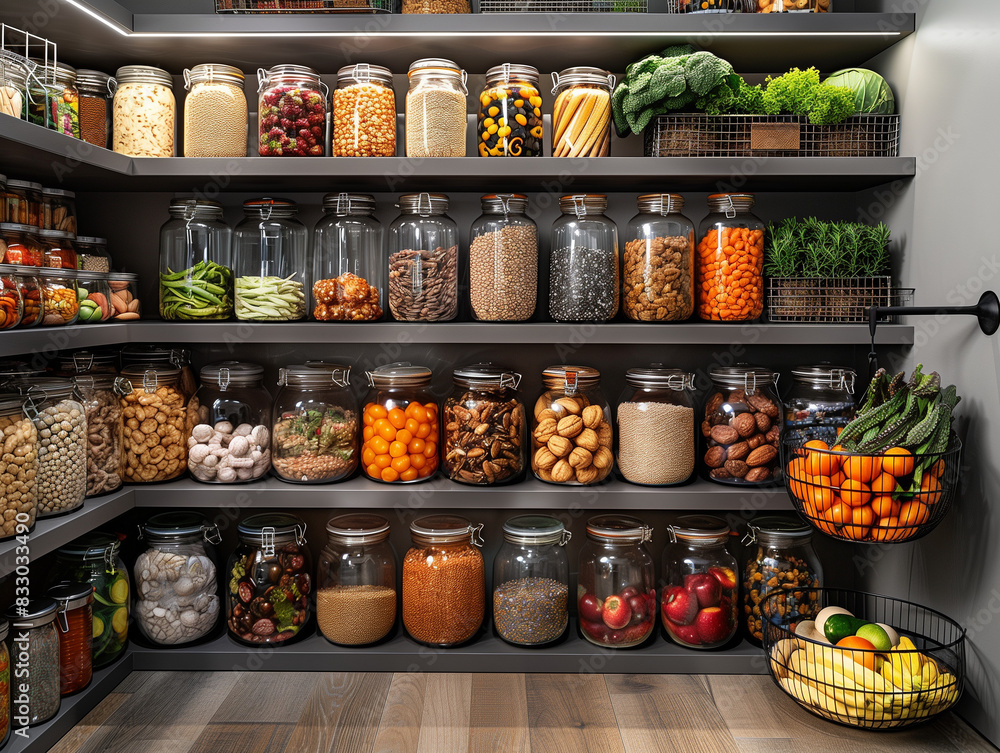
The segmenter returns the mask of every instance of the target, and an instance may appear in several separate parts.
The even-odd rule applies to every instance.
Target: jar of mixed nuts
[[[114,313],[111,304],[111,292],[107,273],[102,273],[77,270],[75,274],[77,278],[77,294],[80,307],[77,321],[81,324],[88,324],[99,323],[109,320]]]
[[[763,311],[763,287],[764,223],[750,212],[756,200],[753,194],[712,194],[708,198],[710,214],[701,222],[695,264],[695,290],[697,294],[697,313],[702,320],[741,322],[758,319]]]
[[[341,68],[337,75],[337,86],[333,93],[333,111],[332,156],[359,157],[394,157],[396,148],[396,111],[391,70],[382,66],[359,63]]]
[[[88,236],[77,236],[73,244],[77,255],[77,267],[82,270],[107,273],[111,272],[111,257],[109,252],[107,239]]]
[[[296,638],[311,620],[310,595],[312,590],[310,553],[305,538],[306,524],[295,515],[277,512],[252,515],[238,525],[240,543],[227,562],[227,622],[230,636],[245,645],[282,644]]]
[[[610,408],[600,389],[600,372],[590,367],[559,365],[543,370],[542,379],[546,391],[535,402],[532,427],[532,470],[537,478],[552,483],[579,485],[595,484],[604,480],[613,469],[613,434]]]
[[[466,150],[467,104],[467,73],[451,60],[431,58],[416,61],[410,65],[408,73],[409,87],[405,102],[405,137],[406,156],[411,158],[430,157],[465,157]]]
[[[284,64],[267,69],[258,69],[258,112],[259,156],[324,156],[328,91],[316,70],[305,66]]]
[[[526,215],[527,197],[521,194],[492,194],[481,197],[483,214],[472,224],[469,256],[470,276],[470,297],[473,316],[480,321],[525,321],[532,317],[536,308],[538,268],[538,236],[536,224]]]
[[[813,366],[800,366],[792,369],[793,381],[784,402],[784,420],[786,432],[803,439],[823,439],[831,448],[837,443],[838,432],[854,418],[856,411],[854,397],[856,373],[853,369],[835,366],[825,363]]]
[[[458,314],[458,225],[448,216],[449,198],[442,194],[419,193],[401,195],[398,205],[400,214],[389,227],[389,307],[394,318],[401,321],[450,321]]]
[[[459,645],[471,640],[481,628],[485,614],[485,574],[484,561],[479,549],[483,543],[481,538],[482,524],[474,524],[466,518],[454,515],[433,515],[419,518],[410,525],[412,544],[404,559],[402,571],[402,609],[403,623],[411,638],[420,643],[431,646],[448,647]]]
[[[26,702],[17,701],[18,717],[27,717],[27,726],[37,726],[57,715],[60,707],[60,670],[59,639],[55,622],[58,608],[55,601],[47,597],[30,600],[26,607],[10,606],[5,614],[13,635],[17,637],[17,642],[11,639],[17,650],[18,662],[25,665],[18,680],[17,697],[26,697]],[[22,713],[25,706],[27,711]]]
[[[124,479],[124,457],[123,414],[120,400],[124,386],[115,374],[85,372],[74,377],[74,382],[82,398],[87,424],[87,497],[96,496],[114,491],[121,487]]]
[[[568,623],[569,563],[566,547],[571,535],[562,522],[552,517],[541,515],[522,515],[507,520],[503,527],[504,541],[494,561],[493,586],[493,619],[498,635],[504,640],[515,645],[538,646],[556,641],[565,633]]]
[[[478,148],[480,156],[543,156],[542,100],[539,90],[539,72],[534,66],[505,63],[488,69],[486,76],[486,86],[480,96],[478,115]]]
[[[3,263],[33,267],[44,267],[44,251],[41,243],[37,236],[37,228],[25,224],[13,223],[1,223],[0,228],[0,259]]]
[[[60,231],[68,233],[71,238],[75,237],[77,225],[75,202],[75,192],[67,190],[48,188],[43,188],[41,193],[42,199],[42,229]]]
[[[611,126],[612,120],[611,93],[615,85],[615,77],[607,71],[599,68],[579,66],[552,73],[553,86],[552,93],[556,98],[553,107],[551,135],[553,157],[601,157],[610,155]]]
[[[618,237],[616,224],[604,214],[607,208],[606,195],[564,195],[559,202],[562,215],[553,223],[549,261],[549,314],[555,321],[578,321],[601,322],[611,320],[618,313],[620,288]]]
[[[76,253],[74,249],[74,236],[70,233],[57,230],[39,230],[36,234],[42,245],[44,262],[42,266],[58,269],[78,270],[78,266]]]
[[[638,321],[679,321],[689,319],[694,309],[693,274],[694,224],[681,213],[685,202],[679,194],[652,194],[637,197],[639,213],[629,221],[623,259],[623,311],[630,319]]]
[[[141,302],[138,296],[138,275],[134,273],[113,272],[108,274],[109,286],[111,292],[112,318],[119,321],[138,320],[141,316]]]
[[[19,268],[15,265],[5,264],[0,264],[0,330],[8,329],[18,326],[21,322],[23,314],[23,300],[21,294],[21,286],[18,280],[17,273]]]
[[[29,415],[24,398],[10,394],[0,394],[0,438],[4,443],[5,452],[0,457],[0,539],[7,539],[28,533],[34,526],[37,503],[38,431]]]
[[[374,197],[366,194],[341,193],[325,195],[323,201],[324,216],[316,225],[313,236],[313,263],[312,316],[319,321],[376,321],[382,319],[386,303],[386,262],[383,249],[383,227],[374,215],[376,204]]]
[[[388,635],[395,625],[397,605],[396,574],[396,557],[388,539],[390,531],[389,522],[383,516],[367,513],[353,513],[332,518],[327,525],[328,542],[321,553],[317,569],[317,618],[320,632],[334,644],[354,646],[376,643]]]
[[[116,75],[118,85],[113,102],[113,148],[115,152],[134,157],[174,157],[176,104],[173,92],[173,81],[168,71],[152,66],[131,65],[119,68]]]
[[[784,596],[778,597],[778,612],[786,617],[789,628],[794,629],[801,621],[814,619],[822,606],[817,590],[823,586],[823,570],[818,557],[812,546],[812,528],[801,521],[779,516],[763,516],[752,519],[742,543],[748,547],[749,557],[744,568],[742,609],[746,639],[758,644],[762,642],[763,626],[761,604],[769,594],[778,589],[786,592]]]
[[[76,81],[80,97],[79,105],[80,115],[80,138],[93,145],[103,148],[111,148],[112,118],[113,97],[117,88],[117,81],[109,75],[99,71],[86,69],[78,69]]]
[[[57,603],[57,614],[55,622],[59,636],[60,672],[60,695],[71,695],[89,685],[93,675],[92,656],[93,626],[92,606],[93,598],[93,586],[89,583],[68,583],[49,588],[47,595]]]
[[[184,157],[243,157],[247,155],[247,132],[248,122],[247,103],[244,91],[244,74],[240,69],[227,65],[210,63],[197,65],[182,72],[187,93],[184,104]]]
[[[124,431],[124,472],[126,481],[133,483],[146,483],[163,481],[182,476],[187,467],[187,444],[191,426],[187,414],[187,399],[179,388],[180,369],[173,367],[138,367],[123,368],[121,374],[128,384],[123,386],[123,396],[120,401],[123,409]]]
[[[497,485],[519,480],[525,471],[527,458],[525,410],[516,393],[522,375],[486,363],[480,363],[453,370],[454,388],[444,405],[443,421],[444,425],[443,467],[449,478],[457,482],[478,485]]]

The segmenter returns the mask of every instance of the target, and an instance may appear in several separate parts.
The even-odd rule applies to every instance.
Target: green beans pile
[[[291,321],[304,318],[306,313],[305,292],[303,284],[292,279],[299,273],[295,273],[286,278],[271,276],[246,276],[237,278],[235,282],[236,316],[241,320]]]
[[[233,275],[229,268],[210,261],[206,262],[202,261],[185,270],[174,272],[168,268],[168,273],[160,273],[160,314],[162,319],[175,320],[225,319],[232,315],[233,309]]]

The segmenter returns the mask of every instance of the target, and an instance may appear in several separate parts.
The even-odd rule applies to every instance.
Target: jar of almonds
[[[122,377],[129,381],[132,389],[125,392],[121,400],[124,429],[124,472],[126,481],[134,483],[158,482],[175,478],[183,474],[187,466],[187,440],[194,422],[194,417],[189,420],[187,414],[187,400],[179,386],[181,370],[175,367],[130,367],[122,370]],[[125,391],[130,385],[121,385]]]
[[[532,470],[538,479],[552,483],[579,485],[595,484],[604,480],[613,468],[613,435],[610,407],[600,389],[600,372],[592,367],[558,365],[544,369],[542,377],[546,390],[535,403],[532,428]]]

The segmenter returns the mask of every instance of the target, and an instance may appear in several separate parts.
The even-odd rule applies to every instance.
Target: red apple
[[[629,627],[624,630],[624,643],[635,643],[640,642],[646,639],[653,628],[655,621],[651,618],[643,622]]]
[[[580,626],[582,631],[593,640],[602,643],[607,642],[607,638],[609,631],[607,627],[601,622],[589,622],[581,619]]]
[[[695,620],[695,625],[702,644],[718,644],[730,639],[733,629],[732,615],[721,608],[717,607],[708,607],[700,610]]]
[[[627,601],[631,598],[635,596],[640,595],[638,589],[633,586],[627,586],[619,594],[623,601]]]
[[[735,572],[731,568],[719,567],[711,567],[707,572],[719,581],[724,590],[736,590],[737,584]]]
[[[627,601],[628,605],[632,613],[632,623],[640,623],[645,621],[649,604],[644,596],[638,595],[630,597]]]
[[[606,642],[612,645],[616,645],[625,642],[625,631],[621,630],[615,630],[608,633],[606,638]]]
[[[664,617],[678,625],[692,625],[698,611],[698,603],[695,595],[681,586],[675,586],[669,588],[664,597],[663,609]]]
[[[632,613],[630,608],[627,602],[617,595],[613,595],[605,599],[601,608],[601,618],[606,626],[614,630],[618,630],[625,627],[629,623]]]
[[[698,573],[700,574],[685,575],[684,580],[684,587],[697,596],[698,604],[702,608],[717,606],[721,595],[721,585],[718,579],[707,573]]]
[[[702,643],[695,625],[678,625],[671,623],[668,619],[663,622],[670,636],[674,641],[683,645],[698,646]]]
[[[579,600],[578,609],[581,619],[596,623],[601,623],[601,601],[593,594],[587,593]]]

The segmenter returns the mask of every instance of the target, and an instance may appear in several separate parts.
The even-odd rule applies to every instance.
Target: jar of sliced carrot
[[[753,194],[727,193],[708,196],[710,214],[701,222],[695,263],[696,279],[697,312],[701,320],[743,322],[759,318],[763,311],[763,245],[764,223],[750,212],[756,200]]]
[[[371,388],[364,402],[363,417],[362,471],[368,478],[388,483],[412,483],[432,478],[438,468],[439,416],[438,406],[429,389],[432,373],[430,369],[405,362],[386,364],[367,373]]]

